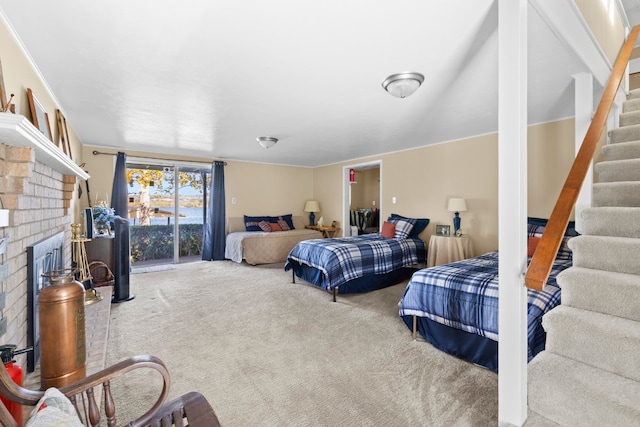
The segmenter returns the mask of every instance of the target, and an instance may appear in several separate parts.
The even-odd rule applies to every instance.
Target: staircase
[[[601,426],[640,426],[640,89],[630,93],[620,116],[620,128],[610,131],[610,144],[603,148],[603,160],[595,165],[599,182],[593,184],[593,206],[582,213],[583,234],[570,240],[569,245],[573,252],[573,266],[560,274],[556,279],[562,290],[562,304],[543,317],[543,325],[547,333],[546,349],[535,357],[528,365],[528,392],[529,416],[526,425]]]

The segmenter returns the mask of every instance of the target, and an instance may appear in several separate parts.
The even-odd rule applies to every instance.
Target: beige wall
[[[241,162],[228,162],[225,171],[226,212],[228,217],[232,216],[253,215],[279,215],[291,213],[308,217],[308,214],[303,212],[305,201],[313,199],[313,169],[308,168]],[[231,204],[231,197],[238,199],[236,205]],[[320,218],[321,214],[316,213],[316,218]]]
[[[635,74],[630,74],[629,79],[629,89],[631,90],[640,88],[640,73],[633,73]]]
[[[574,0],[592,32],[603,50],[610,63],[613,64],[626,37],[625,30],[621,19],[613,0]]]
[[[528,151],[528,212],[530,216],[548,218],[562,189],[572,163],[575,157],[574,130],[575,123],[573,119],[530,127],[528,133],[528,140],[529,144]]]
[[[452,197],[466,198],[468,211],[461,214],[463,231],[471,236],[477,254],[496,249],[498,240],[498,168],[497,135],[494,134],[363,159],[358,159],[357,163],[365,163],[369,161],[381,161],[380,177],[382,188],[381,213],[383,219],[394,213],[412,217],[430,217],[430,224],[420,236],[426,242],[435,230],[435,224],[452,224],[453,214],[446,210],[448,199]],[[529,127],[528,135],[529,215],[548,218],[551,212],[574,157],[574,119]],[[342,179],[343,167],[351,166],[349,162],[314,169],[314,198],[319,201],[325,221],[342,220]],[[396,197],[396,204],[392,203],[392,197]]]

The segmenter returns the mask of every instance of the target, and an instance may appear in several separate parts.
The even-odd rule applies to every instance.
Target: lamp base
[[[309,215],[310,226],[314,226],[315,224],[315,216],[313,212],[312,211]]]
[[[458,235],[458,231],[460,228],[461,223],[461,219],[459,216],[459,212],[455,212],[455,215],[453,219],[454,231],[454,236],[456,236]]]

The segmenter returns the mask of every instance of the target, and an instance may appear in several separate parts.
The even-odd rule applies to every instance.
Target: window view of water
[[[179,224],[202,224],[204,216],[202,207],[181,207],[179,210]],[[174,208],[171,206],[163,207],[158,209],[162,216],[158,216],[154,215],[150,220],[150,225],[170,225],[175,223],[175,219],[173,216],[173,212]],[[131,225],[139,225],[136,218],[129,218]],[[172,216],[165,216],[168,211]]]

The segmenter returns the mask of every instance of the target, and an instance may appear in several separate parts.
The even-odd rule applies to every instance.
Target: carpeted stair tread
[[[562,290],[562,306],[568,306],[602,313],[610,314],[640,322],[640,311],[637,306],[640,299],[640,275],[603,271],[573,266],[561,272],[556,279],[558,284]]]
[[[634,98],[636,97],[629,99],[622,104],[622,113],[625,113],[637,110],[640,110],[640,98]]]
[[[606,160],[618,160],[636,158],[640,158],[640,141],[630,141],[628,142],[622,142],[614,144],[608,144],[602,147],[603,159]]]
[[[638,262],[638,254],[640,254],[640,239],[620,237],[604,236],[580,235],[569,240],[568,245],[573,253],[573,266],[615,272],[634,274],[640,274],[640,262]]]
[[[640,182],[630,181],[623,181],[621,182],[612,182],[594,183],[592,189],[592,206],[600,207],[607,206],[615,206],[640,207]]]
[[[635,238],[640,238],[640,207],[593,207],[583,210],[581,214],[582,223],[581,234],[588,235],[613,236]]]
[[[637,124],[640,124],[640,110],[636,110],[638,111],[632,111],[625,113],[620,114],[619,119],[619,127],[626,126]]]
[[[636,98],[640,98],[640,89],[633,89],[629,91],[627,95],[627,100],[636,99]]]
[[[632,125],[616,128],[609,131],[610,143],[617,143],[640,140],[640,124],[635,124],[637,125]],[[640,99],[635,101],[640,105]]]
[[[542,324],[547,334],[545,350],[613,373],[640,382],[640,360],[637,356],[640,352],[640,323],[636,321],[601,313],[560,305],[549,312],[542,318]]]
[[[528,387],[529,407],[542,416],[561,425],[568,426],[637,426],[640,419],[640,383],[546,351],[542,351],[528,365]]]
[[[625,159],[623,160],[618,160],[604,161],[598,162],[593,169],[598,173],[598,182],[631,181],[640,181],[640,159]]]
[[[542,322],[547,333],[545,350],[537,355],[528,365],[528,400],[529,418],[524,425],[541,426],[557,424],[565,426],[640,426],[640,349],[640,203],[640,88],[629,92],[619,117],[619,127],[608,132],[609,143],[602,147],[602,159],[593,167],[598,181],[592,185],[592,207],[582,210],[580,235],[569,241],[569,247],[573,252],[573,266],[557,275],[557,282],[562,290],[562,304],[544,315]]]

